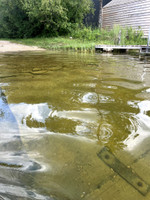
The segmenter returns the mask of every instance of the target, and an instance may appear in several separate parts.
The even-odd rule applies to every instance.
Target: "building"
[[[95,9],[94,14],[91,14],[87,15],[85,19],[84,20],[84,24],[89,25],[93,27],[98,27],[99,20],[100,6],[100,2],[101,0],[97,0],[92,0],[94,5],[94,11]],[[103,1],[103,7],[109,3],[109,2],[113,0],[103,0],[101,1]]]
[[[141,30],[143,30],[145,38],[146,37],[147,37],[149,32],[150,26],[150,0],[113,0],[103,7],[103,14],[102,27],[105,28],[110,29],[115,25],[119,25],[125,27],[125,26],[132,27],[135,29],[141,28]]]

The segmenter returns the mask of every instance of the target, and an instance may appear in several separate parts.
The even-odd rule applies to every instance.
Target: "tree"
[[[41,36],[41,35],[45,36],[49,36],[64,35],[66,34],[76,27],[82,24],[84,16],[92,10],[92,0],[47,0],[0,0],[0,18],[1,16],[0,23],[1,28],[0,31],[0,37],[10,37],[12,38]]]
[[[27,37],[31,35],[33,35],[33,26],[30,22],[28,16],[23,8],[22,3],[20,0],[12,0],[14,1],[8,0],[0,0],[0,37],[8,37],[12,38],[23,37]],[[27,30],[29,31],[24,31]]]

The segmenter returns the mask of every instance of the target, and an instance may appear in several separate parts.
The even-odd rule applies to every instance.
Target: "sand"
[[[19,44],[13,43],[8,41],[2,40],[0,42],[0,52],[13,52],[28,51],[43,51],[44,49],[36,47],[37,46],[30,46]]]

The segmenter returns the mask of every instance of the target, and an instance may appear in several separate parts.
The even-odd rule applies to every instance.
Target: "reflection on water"
[[[0,169],[1,167],[0,174],[0,199],[12,200],[12,199],[16,200],[17,199],[40,199],[38,200],[45,199],[50,199],[45,196],[40,195],[33,192],[24,187],[23,182],[25,181],[24,177],[25,175],[27,179],[31,181],[34,178],[30,178],[29,174],[24,175],[22,179],[22,171],[33,171],[41,169],[41,165],[37,163],[32,160],[30,160],[27,154],[22,147],[22,144],[21,137],[17,121],[11,110],[9,106],[5,95],[1,88],[0,89],[0,140],[1,138],[0,145]]]
[[[133,103],[133,106],[136,106],[140,109],[140,111],[134,118],[134,122],[132,119],[131,123],[133,123],[132,126],[133,127],[134,127],[133,131],[131,133],[128,137],[125,142],[127,145],[128,149],[132,150],[133,148],[134,150],[135,146],[142,142],[144,139],[149,137],[150,131],[150,101],[146,100],[144,100],[137,103],[136,101],[135,105]]]
[[[108,54],[98,55],[67,53],[47,52],[29,53],[5,54],[0,55],[0,155],[0,198],[9,199],[42,199],[71,200],[88,199],[86,200],[99,199],[123,199],[122,197],[128,190],[128,195],[126,199],[132,200],[134,196],[130,195],[135,192],[137,199],[142,200],[143,196],[122,179],[97,156],[98,151],[106,145],[125,165],[129,165],[150,185],[150,177],[148,160],[150,150],[149,146],[150,120],[150,72],[149,70],[150,64],[149,60],[140,60],[139,58],[126,55],[113,56]],[[114,192],[119,187],[118,192],[114,193],[109,189],[109,193],[106,192],[108,188],[113,188]],[[146,169],[146,175],[142,173],[142,169]],[[125,188],[122,192],[121,186]],[[146,199],[150,198],[149,193]]]

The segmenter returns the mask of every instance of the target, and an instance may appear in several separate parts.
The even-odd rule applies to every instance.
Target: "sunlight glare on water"
[[[134,181],[125,181],[115,168],[109,166],[98,157],[98,152],[105,147],[109,148],[112,153],[128,168],[135,170],[137,177],[141,177],[146,184],[150,185],[150,169],[149,165],[150,151],[150,81],[150,60],[147,58],[141,59],[135,56],[125,55],[97,54],[91,54],[52,52],[24,52],[20,53],[9,53],[0,55],[0,165],[0,198],[9,199],[35,199],[66,200],[78,200],[82,199],[89,200],[120,200],[132,200],[134,193],[134,198],[139,200],[150,199],[150,195],[146,188],[142,191],[133,185]],[[140,188],[142,183],[137,182]]]

